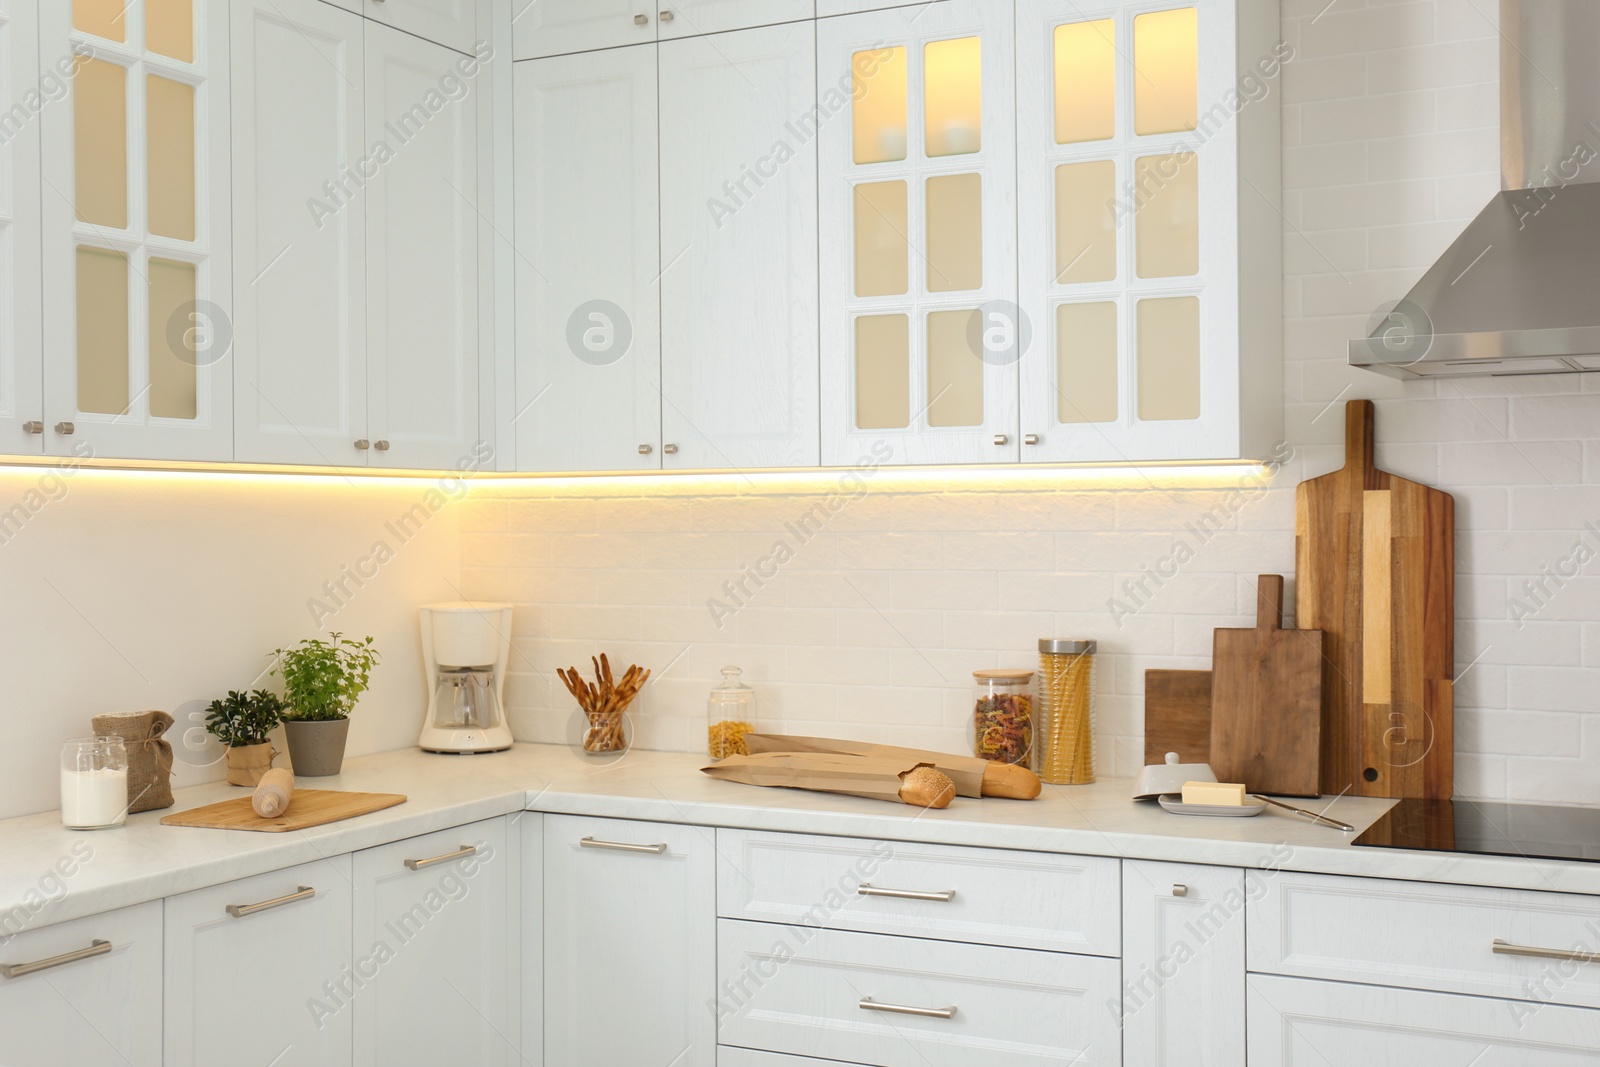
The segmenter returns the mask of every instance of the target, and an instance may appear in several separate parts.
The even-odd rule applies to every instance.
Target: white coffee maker
[[[511,642],[512,607],[505,604],[463,601],[428,605],[420,608],[424,664],[430,696],[419,745],[424,751],[462,754],[500,751],[509,748],[514,741],[503,712],[503,695]]]

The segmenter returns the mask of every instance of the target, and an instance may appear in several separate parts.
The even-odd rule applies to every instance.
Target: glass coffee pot
[[[497,700],[492,669],[465,667],[461,668],[442,668],[439,673],[435,703],[434,727],[443,730],[489,730],[500,724],[500,711]]]

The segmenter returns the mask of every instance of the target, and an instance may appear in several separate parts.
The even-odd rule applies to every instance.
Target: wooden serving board
[[[1252,629],[1216,629],[1214,639],[1210,764],[1219,781],[1244,783],[1249,792],[1296,796],[1319,795],[1322,707],[1323,636],[1318,630],[1282,629],[1283,576],[1259,575],[1257,597],[1257,626]]]
[[[248,795],[166,816],[159,821],[163,825],[264,832],[284,832],[304,829],[368,814],[404,803],[408,797],[396,794],[295,789],[287,812],[277,818],[265,819],[255,815],[251,805],[252,796]]]
[[[1455,506],[1451,495],[1376,469],[1374,465],[1374,410],[1371,401],[1352,401],[1346,406],[1346,465],[1342,470],[1301,483],[1297,491],[1297,622],[1325,632],[1322,792],[1376,797],[1449,799],[1453,792],[1454,546]]]
[[[1163,764],[1166,752],[1178,752],[1182,763],[1206,763],[1210,761],[1212,709],[1212,671],[1150,669],[1145,672],[1144,732],[1146,765]]]

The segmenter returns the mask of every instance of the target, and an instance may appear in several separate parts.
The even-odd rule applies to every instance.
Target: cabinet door
[[[1126,1062],[1151,1067],[1231,1067],[1244,1063],[1245,873],[1240,869],[1131,860],[1123,862],[1123,990],[1121,1017]]]
[[[240,0],[234,6],[233,63],[234,100],[236,352],[237,459],[244,462],[361,466],[369,455],[356,443],[367,438],[366,328],[366,201],[362,190],[377,167],[363,136],[365,99],[364,20],[316,0]]]
[[[43,246],[46,453],[120,458],[222,461],[233,458],[229,86],[228,79],[229,3],[225,0],[175,0],[160,4],[40,3],[42,55],[80,55],[65,99],[42,112]]]
[[[715,883],[713,831],[702,827],[552,815],[545,818],[545,1061],[565,1067],[618,1067],[622,1065],[671,1064],[675,1067],[712,1067],[715,1061]],[[608,1010],[626,1010],[626,1025],[598,1025]]]
[[[162,904],[158,901],[33,931],[25,931],[0,943],[0,967],[37,966],[29,973],[0,979],[0,1061],[8,1067],[159,1067],[162,1063]]]
[[[1016,310],[1013,18],[1010,0],[949,0],[944,3],[822,20],[818,24],[822,330],[823,462],[849,466],[870,455],[896,463],[1014,462],[1017,458],[1017,356],[1029,338]]]
[[[537,471],[643,470],[660,469],[660,386],[659,187],[657,144],[657,47],[650,45],[520,63],[516,69],[515,201],[517,260],[516,440],[518,469]]]
[[[809,113],[815,99],[814,28],[802,22],[660,45],[662,249],[662,435],[668,447],[663,466],[682,469],[816,466],[819,461],[815,139],[793,121]]]
[[[211,1067],[250,1060],[280,1067],[342,1067],[351,1063],[352,1003],[364,993],[352,956],[351,857],[341,856],[167,898],[165,905],[165,1063],[170,1067]]]
[[[39,125],[43,101],[38,108],[28,106],[28,93],[37,94],[40,77],[37,42],[37,4],[30,0],[0,0],[0,141],[0,453],[37,455],[42,452],[42,399],[42,362],[39,269]],[[67,55],[50,74],[58,78],[73,71],[75,59]]]
[[[651,0],[513,0],[513,51],[516,60],[544,57],[656,41],[657,7]]]
[[[1572,1067],[1600,1064],[1600,1011],[1556,1005],[1390,989],[1371,986],[1251,975],[1248,982],[1249,1064],[1271,1067],[1524,1067]]]
[[[516,836],[519,847],[520,887],[516,897],[520,920],[521,1006],[520,1056],[523,1067],[542,1067],[544,1047],[544,960],[544,823],[546,816],[537,812],[525,812],[510,817],[510,833]]]
[[[812,19],[815,15],[815,0],[663,0],[659,14],[659,38],[665,40]],[[793,117],[809,110],[812,101],[800,112],[785,109],[784,117]]]
[[[510,999],[515,986],[515,958],[505,935],[510,925],[509,866],[505,820],[495,819],[362,851],[354,856],[354,964],[357,976],[373,975],[354,1003],[356,1067],[386,1067],[393,1064],[466,1062],[484,1067],[509,1067],[520,1063]]]
[[[1038,441],[1023,448],[1024,461],[1105,461],[1238,457],[1240,446],[1240,199],[1257,204],[1276,184],[1255,177],[1256,190],[1242,189],[1238,164],[1241,127],[1256,116],[1236,117],[1220,103],[1202,116],[1199,103],[1237,98],[1236,5],[1195,3],[1166,10],[1088,9],[1072,0],[1017,0],[1019,216],[1038,223],[1022,227],[1019,247],[1021,307],[1032,324],[1033,344],[1023,358],[1022,431]]]
[[[471,458],[478,433],[478,154],[479,102],[489,80],[474,60],[395,30],[369,23],[366,34],[366,140],[392,151],[365,190],[369,254],[367,269],[369,427],[373,466],[450,469]],[[459,86],[458,94],[445,95],[445,86]]]
[[[927,6],[929,0],[816,0],[817,16],[824,17],[901,7],[918,7]],[[944,0],[930,0],[933,2],[944,2]]]
[[[478,23],[479,0],[363,0],[365,15],[370,19],[429,41],[446,46],[462,53],[473,53],[481,35],[487,38],[487,31],[480,35]]]

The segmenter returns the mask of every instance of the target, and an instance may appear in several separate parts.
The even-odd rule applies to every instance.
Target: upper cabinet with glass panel
[[[1292,52],[1281,40],[1275,0],[1207,0],[1084,4],[1075,0],[1017,0],[1019,216],[1042,224],[1022,226],[1019,236],[1020,305],[1034,328],[1032,346],[1022,359],[1021,422],[1024,461],[1122,461],[1261,458],[1270,454],[1281,432],[1281,273],[1278,73]]]
[[[53,453],[153,459],[232,459],[229,294],[227,3],[221,0],[64,0],[43,6],[40,36],[46,56],[58,56],[74,70],[68,101],[43,115],[46,449]]]
[[[819,143],[822,262],[824,463],[849,465],[870,452],[889,463],[1016,461],[1016,318],[1012,6],[1009,0],[947,0],[936,4],[823,19],[818,26],[821,131]]]

